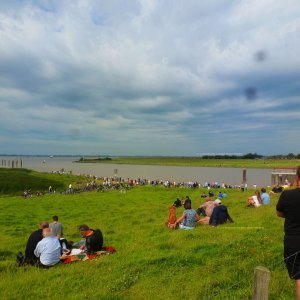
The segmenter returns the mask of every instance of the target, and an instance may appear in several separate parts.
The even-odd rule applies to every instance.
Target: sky
[[[264,155],[300,153],[300,0],[175,0],[92,0],[88,1],[0,0],[0,154],[95,155],[139,155],[190,156],[257,153]]]

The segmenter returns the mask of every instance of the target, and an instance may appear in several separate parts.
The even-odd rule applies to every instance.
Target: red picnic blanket
[[[62,255],[60,259],[64,264],[68,264],[72,262],[78,261],[82,261],[94,259],[101,255],[112,254],[117,251],[116,250],[113,246],[105,246],[101,248],[103,249],[92,254],[82,253],[74,255],[70,255],[66,254]]]

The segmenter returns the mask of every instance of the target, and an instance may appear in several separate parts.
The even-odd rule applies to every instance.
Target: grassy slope
[[[43,193],[47,192],[50,185],[58,192],[62,191],[67,188],[70,183],[72,183],[74,187],[80,182],[87,180],[83,176],[79,177],[70,175],[69,174],[65,175],[45,173],[41,174],[41,173],[26,169],[0,168],[0,193],[5,194],[16,195],[20,195],[27,189],[31,188],[33,193],[39,191]]]
[[[190,195],[195,207],[202,202],[199,196],[204,190],[178,189],[167,189],[160,187],[138,187],[124,193],[116,191],[101,193],[93,192],[74,195],[48,195],[38,198],[24,199],[18,196],[0,198],[0,219],[1,225],[0,242],[0,299],[51,299],[55,298],[74,299],[251,299],[254,268],[259,265],[267,266],[272,272],[270,286],[270,299],[292,299],[294,295],[294,287],[288,277],[282,261],[282,253],[283,221],[275,216],[275,205],[278,199],[275,195],[270,206],[257,209],[245,208],[246,199],[253,191],[243,193],[238,190],[227,190],[228,198],[224,201],[236,223],[212,228],[208,226],[197,227],[194,231],[171,231],[163,226],[168,214],[168,206],[175,198]],[[58,266],[48,270],[42,270],[31,267],[19,268],[15,267],[15,256],[18,251],[24,249],[29,234],[36,229],[38,221],[49,220],[53,214],[58,214],[65,228],[65,237],[75,241],[80,238],[76,229],[80,223],[86,223],[93,228],[100,227],[104,233],[105,245],[114,245],[118,252],[95,260]],[[178,209],[178,216],[182,213],[182,209]]]
[[[280,160],[270,159],[259,160],[251,159],[204,159],[197,157],[114,157],[110,160],[85,159],[82,163],[87,163],[89,162],[125,164],[153,165],[169,165],[184,166],[207,167],[232,167],[245,168],[243,167],[252,168],[295,168],[299,163],[300,165],[300,160],[292,159],[291,160],[285,159]]]

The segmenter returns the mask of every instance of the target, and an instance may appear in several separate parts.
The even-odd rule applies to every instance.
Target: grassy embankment
[[[1,211],[0,252],[0,299],[7,299],[120,299],[235,299],[251,299],[253,282],[253,271],[256,266],[263,265],[271,270],[270,294],[269,299],[294,299],[294,285],[288,278],[282,259],[283,220],[275,216],[275,205],[279,196],[273,196],[271,205],[257,209],[250,209],[245,207],[247,197],[252,194],[253,189],[243,193],[239,190],[227,190],[228,197],[224,200],[235,223],[212,228],[208,226],[200,226],[192,231],[173,231],[166,228],[164,223],[168,215],[168,205],[178,197],[190,196],[196,208],[202,201],[200,195],[205,189],[169,189],[161,187],[136,187],[126,192],[112,191],[102,193],[90,192],[73,195],[47,195],[25,199],[20,196],[0,196]],[[57,266],[47,270],[30,267],[17,268],[15,264],[15,256],[19,249],[23,251],[29,234],[37,228],[37,223],[42,220],[50,221],[52,214],[57,214],[65,229],[65,237],[75,241],[80,239],[77,229],[78,224],[86,223],[93,228],[99,227],[103,230],[105,245],[113,245],[117,250],[116,254],[99,257],[95,260]],[[34,182],[48,182],[47,175],[38,174],[30,179],[32,187]],[[63,186],[70,183],[60,174],[58,178]],[[0,174],[0,181],[3,188],[3,176]],[[19,178],[16,174],[13,181],[18,182]],[[178,208],[178,216],[182,213],[182,209]]]
[[[31,189],[33,193],[38,191],[42,193],[47,193],[50,185],[57,192],[61,192],[66,189],[71,182],[75,188],[81,184],[85,183],[88,179],[84,176],[76,176],[68,174],[61,174],[41,173],[34,171],[26,169],[18,169],[0,168],[0,194],[17,195],[22,195],[25,190]]]
[[[126,164],[150,165],[183,166],[206,167],[221,167],[254,168],[294,168],[300,164],[300,160],[294,159],[203,159],[199,157],[109,157],[109,159],[105,158],[86,158],[79,161],[82,163],[103,163]]]

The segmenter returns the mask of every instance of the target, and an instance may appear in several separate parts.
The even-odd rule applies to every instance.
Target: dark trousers
[[[206,214],[205,209],[203,208],[199,208],[196,210],[199,216],[200,215],[202,214],[205,218]]]
[[[284,239],[284,257],[287,270],[291,279],[298,280],[300,279],[300,237],[298,236],[285,236]]]

